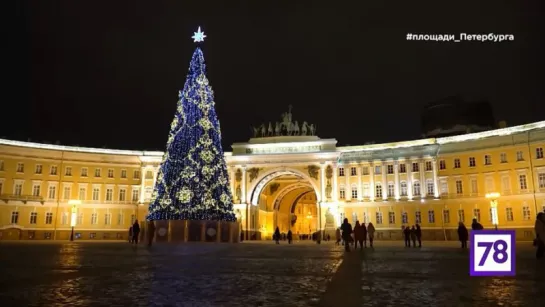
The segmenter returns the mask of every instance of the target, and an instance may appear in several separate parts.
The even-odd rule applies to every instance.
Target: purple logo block
[[[516,271],[515,268],[515,230],[479,230],[477,231],[471,231],[470,236],[471,247],[470,250],[470,276],[514,276]]]

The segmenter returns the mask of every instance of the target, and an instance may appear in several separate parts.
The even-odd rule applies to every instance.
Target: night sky
[[[421,137],[420,116],[424,104],[458,94],[467,99],[485,99],[492,103],[497,120],[505,120],[512,125],[545,119],[545,51],[544,2],[539,0],[509,1],[428,1],[145,1],[86,1],[14,1],[4,28],[3,69],[4,74],[0,138],[54,142],[58,140],[61,144],[126,149],[164,150],[168,131],[176,107],[178,90],[182,88],[195,45],[190,37],[199,25],[208,36],[203,46],[210,82],[215,93],[216,109],[221,123],[224,150],[230,151],[232,142],[246,142],[250,137],[250,126],[280,119],[280,114],[293,105],[293,119],[317,124],[317,134],[323,138],[336,138],[341,145],[408,140]],[[408,42],[405,37],[408,32],[425,34],[494,33],[514,34],[515,42]]]

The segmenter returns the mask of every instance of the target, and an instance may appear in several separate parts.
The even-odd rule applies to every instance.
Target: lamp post
[[[67,203],[70,205],[71,205],[71,221],[70,226],[71,224],[71,230],[70,241],[74,241],[74,228],[76,224],[77,218],[77,206],[81,204],[81,201],[79,200],[71,200]]]
[[[500,196],[500,194],[496,192],[491,192],[493,193],[487,193],[485,196],[490,202],[491,213],[492,217],[492,222],[495,227],[495,230],[498,230],[498,207],[497,209],[498,203],[498,199]]]

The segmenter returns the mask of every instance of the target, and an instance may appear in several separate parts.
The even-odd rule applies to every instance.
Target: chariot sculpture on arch
[[[281,121],[264,123],[258,126],[252,126],[251,129],[254,138],[259,138],[279,136],[314,136],[316,131],[316,126],[305,121],[303,121],[300,125],[298,120],[293,120],[292,110],[292,106],[290,104],[288,107],[288,112],[281,113]]]

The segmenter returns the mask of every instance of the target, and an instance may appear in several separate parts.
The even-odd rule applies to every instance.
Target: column
[[[243,166],[242,168],[241,191],[241,203],[246,203],[246,166]]]
[[[321,195],[320,200],[321,202],[325,202],[327,198],[326,195],[326,172],[326,166],[325,162],[322,162],[320,166],[320,179]]]
[[[332,166],[333,170],[333,185],[332,190],[333,188],[332,194],[332,198],[334,202],[337,202],[338,200],[338,186],[337,182],[338,172],[337,164],[335,163],[334,162]]]
[[[399,174],[399,164],[397,160],[395,161],[394,162],[394,171],[395,183],[394,187],[395,199],[398,200],[400,199]]]
[[[432,163],[433,171],[434,189],[434,196],[435,198],[439,198],[438,178],[437,169],[437,160],[435,159],[433,159]]]
[[[346,166],[344,170],[345,180],[345,199],[348,201],[352,200],[351,199],[351,187],[350,183],[351,171],[351,166],[348,166],[348,169]]]
[[[357,189],[358,187],[358,201],[362,201],[363,199],[363,192],[362,173],[362,167],[363,166],[359,165],[357,167],[357,176],[358,180],[357,185],[358,183]]]
[[[370,201],[374,201],[375,199],[375,181],[374,183],[375,172],[373,163],[371,162],[369,167],[370,167],[369,183],[370,185],[369,195]]]
[[[140,203],[144,203],[145,201],[145,168],[143,167],[141,167],[141,172],[140,176],[141,180],[140,189]]]
[[[412,200],[413,198],[413,187],[412,180],[413,182],[412,167],[412,161],[410,160],[406,160],[407,188],[407,194],[408,200]]]
[[[233,196],[233,200],[235,199],[236,191],[236,186],[235,171],[235,167],[231,166],[228,167],[229,175],[228,173],[229,178],[229,182],[230,186],[231,194]]]
[[[382,197],[385,202],[388,198],[388,191],[387,172],[387,167],[385,162],[382,162],[381,166],[382,180]]]
[[[425,173],[425,165],[424,160],[421,160],[419,163],[420,178],[421,192],[421,198],[426,198],[427,192],[427,185]]]

